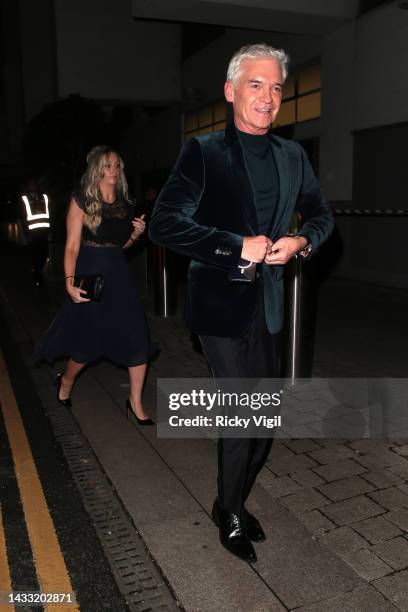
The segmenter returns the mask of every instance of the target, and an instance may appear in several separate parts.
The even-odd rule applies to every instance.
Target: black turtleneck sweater
[[[267,134],[263,135],[255,135],[244,132],[238,131],[240,140],[242,145],[254,193],[258,222],[259,230],[261,234],[267,235],[272,225],[279,197],[279,179],[275,161],[269,139]]]

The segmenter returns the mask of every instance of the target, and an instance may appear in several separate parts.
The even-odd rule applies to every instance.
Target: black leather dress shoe
[[[256,542],[261,542],[266,540],[266,536],[258,520],[252,515],[243,507],[241,513],[242,522],[247,536],[251,541]]]
[[[221,508],[216,500],[214,503],[212,511],[212,517],[219,530],[220,543],[232,554],[241,559],[249,563],[254,563],[258,560],[255,551],[244,529],[242,519],[236,514],[227,512]]]

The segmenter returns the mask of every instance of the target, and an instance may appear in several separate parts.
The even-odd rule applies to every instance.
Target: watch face
[[[311,251],[312,250],[312,246],[310,243],[307,247],[298,253],[303,257],[307,257]]]

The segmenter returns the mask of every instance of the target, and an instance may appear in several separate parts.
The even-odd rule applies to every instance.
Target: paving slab
[[[352,458],[356,456],[356,451],[343,444],[339,444],[337,445],[333,445],[328,448],[308,452],[308,456],[316,461],[321,464],[328,464],[343,460],[344,459]]]
[[[330,519],[339,525],[346,525],[383,513],[384,509],[380,506],[365,496],[360,496],[355,498],[354,498],[322,507],[321,510]]]
[[[397,510],[393,510],[383,515],[385,519],[386,519],[395,525],[397,525],[400,529],[404,531],[408,531],[408,509],[402,508]]]
[[[277,499],[300,490],[303,488],[288,476],[274,476],[268,468],[264,468],[259,475],[256,481],[266,489],[267,489],[272,498]]]
[[[408,495],[408,483],[406,483],[404,484],[399,486],[398,489],[400,491],[407,495]]]
[[[333,501],[340,501],[360,495],[369,492],[374,491],[375,487],[367,482],[359,476],[354,476],[346,479],[342,479],[326,484],[317,487],[318,492],[319,491],[328,498]]]
[[[399,489],[395,487],[391,487],[380,491],[369,493],[368,496],[383,507],[389,510],[397,509],[408,506],[408,495]]]
[[[392,568],[381,560],[372,550],[362,549],[354,552],[343,555],[343,559],[363,578],[369,582],[389,574],[393,572]]]
[[[299,519],[312,534],[313,537],[320,535],[329,530],[336,528],[336,525],[332,522],[326,517],[318,510],[312,510],[298,515]]]
[[[345,459],[345,460],[313,468],[313,471],[327,482],[338,480],[363,473],[367,471],[364,467],[360,465],[351,459]]]
[[[408,571],[406,570],[381,578],[372,582],[373,586],[383,594],[400,610],[404,612],[408,612]]]
[[[408,567],[408,540],[404,537],[400,536],[373,546],[371,550],[389,565],[396,570],[404,569]]]
[[[336,436],[334,437],[329,437],[313,438],[314,441],[321,446],[327,448],[327,447],[336,446],[341,443],[343,443],[348,442],[340,436]]]
[[[343,526],[329,531],[319,536],[318,540],[332,549],[341,556],[349,554],[350,552],[369,547],[369,542],[362,537],[349,527]]]
[[[275,459],[268,459],[267,463],[270,470],[279,476],[292,473],[306,468],[314,467],[318,465],[315,461],[307,456],[302,454],[298,455],[293,454],[292,456],[287,456]]]
[[[284,604],[290,609],[311,603],[317,599],[331,598],[362,586],[363,582],[349,566],[327,548],[313,539],[307,529],[277,502],[271,500],[267,493],[258,487],[255,495],[257,503],[256,509],[258,518],[267,529],[267,540],[262,547],[256,547],[259,555],[256,569]]]
[[[294,451],[287,447],[287,439],[280,441],[274,441],[272,448],[269,455],[269,461],[273,461],[290,456],[294,456]]]
[[[285,507],[295,514],[299,514],[316,508],[320,508],[330,503],[328,499],[313,489],[303,489],[301,490],[281,498],[280,503]]]
[[[388,442],[382,439],[377,439],[373,440],[373,439],[366,438],[361,440],[356,440],[349,442],[348,446],[355,450],[363,454],[371,453],[375,453],[379,450],[388,449]]]
[[[389,472],[395,474],[400,477],[406,481],[408,481],[408,461],[404,462],[406,463],[395,464],[391,465],[387,468]]]
[[[165,576],[179,597],[180,603],[188,611],[212,612],[218,611],[237,612],[285,612],[285,608],[271,590],[259,577],[252,567],[237,559],[224,550],[218,541],[218,531],[205,512],[195,512],[186,520],[182,517],[162,521],[145,529],[144,535],[152,554],[160,566]]]
[[[160,438],[153,437],[151,444],[156,451],[175,472],[186,467],[186,458],[188,458],[188,465],[196,478],[201,477],[203,473],[207,468],[211,468],[212,471],[216,469],[217,459],[217,449],[216,442],[208,438],[197,439],[189,438],[176,439]]]
[[[320,484],[324,484],[325,481],[323,479],[310,469],[302,469],[291,474],[291,478],[298,483],[303,487],[315,487]]]
[[[353,529],[359,533],[371,543],[376,544],[396,537],[403,534],[398,527],[388,520],[386,520],[387,514],[367,519],[353,524]]]
[[[356,456],[355,460],[363,466],[371,470],[380,469],[385,467],[398,465],[403,468],[408,467],[408,460],[389,449],[379,449],[375,452],[364,455]]]
[[[126,419],[117,406],[89,376],[82,379],[73,411],[83,432],[86,436],[121,498],[139,529],[143,529],[144,524],[154,523],[168,517],[186,515],[199,509],[197,503],[174,473],[167,468],[149,440],[155,436],[155,428],[141,428]]]
[[[362,474],[362,478],[369,482],[373,485],[378,489],[387,488],[394,485],[402,485],[405,481],[397,475],[386,469],[383,470],[378,470]]]
[[[364,586],[345,595],[313,604],[309,606],[297,608],[295,612],[396,612],[396,608],[388,601],[374,588],[370,586]]]
[[[288,448],[297,454],[321,449],[321,446],[314,441],[309,439],[298,439],[296,440],[288,440],[285,444]]]

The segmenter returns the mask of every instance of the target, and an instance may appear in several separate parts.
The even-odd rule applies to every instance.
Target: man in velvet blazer
[[[191,258],[189,269],[185,313],[187,325],[199,336],[214,376],[220,378],[280,377],[280,333],[283,321],[283,266],[296,252],[309,257],[332,231],[332,216],[303,149],[296,143],[275,136],[268,131],[279,110],[288,59],[284,51],[264,45],[251,45],[241,49],[232,57],[228,70],[224,96],[233,105],[234,121],[225,131],[193,138],[185,144],[174,168],[157,201],[150,224],[150,239]],[[271,439],[219,439],[218,452],[218,496],[214,504],[212,515],[220,531],[220,540],[227,550],[246,561],[256,562],[256,554],[251,542],[265,540],[265,534],[257,519],[246,510],[244,503],[271,448]],[[286,236],[294,211],[299,211],[303,221],[302,229],[293,237]],[[242,272],[255,271],[253,282],[235,282]]]

